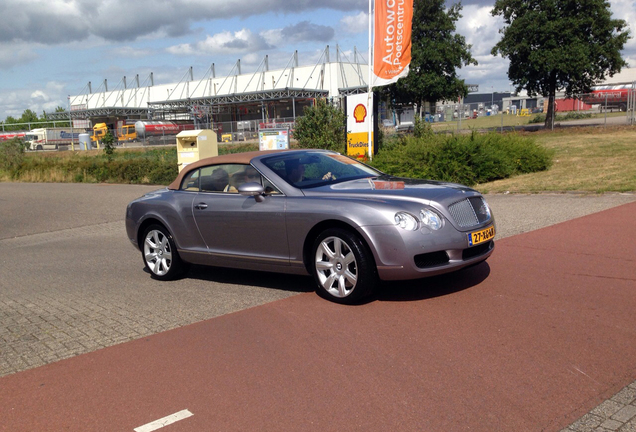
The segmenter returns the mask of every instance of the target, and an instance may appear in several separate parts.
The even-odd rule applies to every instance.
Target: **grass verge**
[[[510,178],[479,184],[474,187],[486,193],[588,192],[593,193],[616,192],[636,192],[636,128],[628,126],[610,128],[591,127],[556,130],[552,132],[542,131],[532,133],[537,143],[554,152],[553,166],[548,170],[529,174],[524,174]]]

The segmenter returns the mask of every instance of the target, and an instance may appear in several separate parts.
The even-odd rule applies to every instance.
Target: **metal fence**
[[[548,110],[548,98],[539,97],[531,98],[512,97],[503,100],[503,107],[483,103],[461,104],[447,104],[436,107],[436,112],[426,115],[424,120],[433,123],[433,128],[437,130],[458,131],[476,129],[501,129],[542,127]],[[577,95],[571,98],[557,97],[555,101],[554,122],[557,126],[581,126],[636,125],[636,83],[628,85],[607,86],[591,93]]]

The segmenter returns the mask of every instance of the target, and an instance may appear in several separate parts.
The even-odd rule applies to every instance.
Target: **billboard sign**
[[[370,135],[373,142],[373,135],[369,133],[369,128],[374,124],[373,119],[373,112],[366,107],[373,106],[373,93],[370,98],[368,93],[347,96],[347,155],[356,157],[361,156],[369,156],[369,135]]]

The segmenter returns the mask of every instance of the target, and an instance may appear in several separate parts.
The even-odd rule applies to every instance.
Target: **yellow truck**
[[[120,129],[115,131],[115,137],[118,143],[132,142],[137,140],[137,134],[135,130],[135,124],[131,125],[122,125]],[[109,130],[109,129],[106,123],[98,123],[93,126],[93,132],[91,135],[91,140],[94,144],[98,144],[101,140],[106,134]]]

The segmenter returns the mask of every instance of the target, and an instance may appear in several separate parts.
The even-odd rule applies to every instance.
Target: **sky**
[[[192,66],[195,79],[202,79],[213,63],[217,77],[227,75],[240,58],[242,73],[255,72],[267,54],[270,70],[283,69],[297,49],[300,65],[314,65],[328,44],[334,54],[336,45],[351,62],[355,48],[368,61],[368,0],[43,0],[0,0],[0,15],[6,18],[0,29],[0,122],[8,116],[20,117],[27,108],[41,115],[43,111],[53,112],[58,105],[68,109],[68,96],[87,93],[87,83],[91,81],[93,92],[97,90],[106,78],[110,91],[121,85],[124,75],[130,88],[137,74],[142,85],[152,71],[155,85],[182,81]],[[478,84],[482,93],[511,91],[512,87],[507,77],[508,61],[489,53],[500,38],[499,29],[503,27],[502,18],[490,16],[494,0],[464,0],[462,17],[457,23],[457,30],[472,46],[471,53],[480,64],[461,68],[458,75],[470,84]],[[636,0],[609,0],[614,17],[624,19],[629,23],[632,35],[636,35]],[[623,55],[630,67],[636,67],[636,36],[627,43]]]

